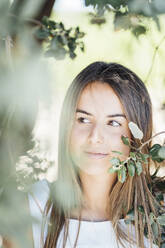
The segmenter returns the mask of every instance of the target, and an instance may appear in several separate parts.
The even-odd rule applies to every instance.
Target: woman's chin
[[[95,175],[108,174],[108,169],[110,168],[110,164],[108,165],[104,164],[100,164],[96,163],[91,165],[89,164],[85,166],[81,166],[79,167],[81,171],[89,175]]]

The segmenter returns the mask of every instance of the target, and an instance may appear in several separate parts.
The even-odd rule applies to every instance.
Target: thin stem
[[[153,136],[148,140],[141,145],[141,146],[136,150],[141,151],[144,146],[149,143],[152,139],[161,134],[165,134],[165,131],[162,131],[158,133]]]
[[[165,38],[165,35],[161,40],[159,44],[155,47],[154,53],[152,58],[152,62],[149,70],[146,78],[144,82],[146,83],[147,82],[150,75],[152,71],[155,60],[156,54],[159,48],[163,42]]]

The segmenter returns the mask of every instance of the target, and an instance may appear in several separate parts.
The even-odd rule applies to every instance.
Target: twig
[[[165,131],[162,131],[158,133],[153,136],[148,140],[141,145],[141,146],[136,150],[141,151],[142,148],[147,144],[155,137],[161,134],[165,134]]]
[[[24,19],[26,18],[22,19],[25,21],[30,22],[39,26],[43,27],[45,25],[41,24],[43,23],[35,19],[29,18]],[[16,18],[19,18],[15,15],[10,13],[9,16]]]
[[[156,54],[158,50],[163,42],[165,38],[165,35],[161,40],[159,44],[155,47],[154,53],[152,58],[152,62],[149,70],[146,78],[144,82],[145,84],[147,82],[153,68],[153,67],[155,60]]]

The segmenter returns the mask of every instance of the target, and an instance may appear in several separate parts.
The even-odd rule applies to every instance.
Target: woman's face
[[[71,158],[74,163],[79,169],[88,174],[94,175],[99,174],[108,173],[107,171],[111,166],[109,161],[112,157],[119,156],[111,151],[121,151],[124,155],[124,157],[119,157],[124,160],[128,156],[129,152],[129,147],[123,144],[121,137],[122,135],[130,137],[130,132],[128,127],[128,123],[126,119],[123,107],[119,99],[110,86],[105,83],[95,82],[91,84],[88,84],[81,94],[78,102],[73,126],[71,131],[70,144],[70,150]]]

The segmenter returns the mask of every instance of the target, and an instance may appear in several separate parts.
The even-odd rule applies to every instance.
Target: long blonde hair
[[[152,107],[149,95],[144,84],[137,76],[137,75],[127,68],[119,64],[114,63],[96,62],[91,64],[79,73],[70,86],[65,97],[62,108],[60,120],[60,126],[58,150],[58,169],[59,167],[58,179],[51,187],[51,195],[46,205],[45,212],[46,216],[50,213],[49,221],[50,223],[44,245],[44,248],[53,248],[57,247],[57,241],[62,228],[64,228],[63,248],[66,244],[69,224],[68,223],[73,209],[81,209],[82,205],[82,193],[81,182],[78,171],[71,161],[69,154],[69,144],[70,134],[73,123],[78,100],[84,88],[90,83],[97,81],[109,84],[113,89],[119,98],[124,108],[126,116],[128,121],[132,121],[137,124],[139,128],[143,131],[144,135],[142,142],[147,141],[152,135]],[[153,235],[151,225],[149,219],[149,214],[151,211],[156,215],[155,201],[147,185],[151,182],[150,169],[150,163],[143,165],[143,172],[140,176],[128,177],[125,183],[116,182],[109,196],[109,218],[111,221],[118,241],[124,246],[123,240],[131,241],[131,238],[123,232],[118,223],[120,219],[125,217],[128,211],[134,208],[135,220],[136,241],[137,247],[144,248],[144,227],[143,216],[138,210],[138,206],[143,206],[147,223],[148,236],[151,243],[153,242]],[[147,152],[151,145],[151,143],[143,147],[143,152]],[[137,147],[140,145],[132,136],[133,145]],[[79,229],[76,237],[75,238],[75,248],[78,238]]]

